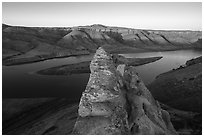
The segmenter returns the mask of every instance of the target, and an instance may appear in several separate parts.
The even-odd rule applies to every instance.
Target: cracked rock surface
[[[169,114],[164,110],[162,110],[158,102],[153,98],[151,94],[142,81],[139,77],[134,67],[122,64],[116,65],[113,61],[113,55],[106,52],[103,48],[99,47],[96,52],[91,62],[90,67],[91,72],[89,80],[87,86],[85,90],[82,94],[81,99],[79,105],[78,113],[78,117],[73,130],[72,134],[101,134],[99,135],[106,134],[166,134],[177,134],[170,120]]]

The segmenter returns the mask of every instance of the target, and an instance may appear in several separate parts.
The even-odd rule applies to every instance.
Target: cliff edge
[[[86,88],[82,95],[79,105],[78,113],[78,117],[73,130],[72,134],[127,134],[177,134],[170,120],[168,112],[162,109],[157,101],[153,98],[151,94],[142,81],[138,76],[136,71],[134,67],[130,66],[125,66],[125,64],[119,64],[114,62],[113,55],[106,52],[103,48],[99,47],[96,52],[91,62],[90,67],[91,74]]]

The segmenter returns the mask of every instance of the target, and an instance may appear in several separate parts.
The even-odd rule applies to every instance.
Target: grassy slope
[[[169,71],[158,76],[155,81],[152,82],[148,87],[155,98],[156,99],[163,103],[165,103],[161,106],[170,113],[173,124],[179,134],[202,134],[202,57],[198,57],[200,58],[193,59],[186,62],[186,66],[178,68],[179,69]]]
[[[196,63],[188,63],[186,64],[191,64],[185,67],[181,67],[175,70],[170,71],[166,73],[159,75],[154,82],[149,85],[148,87],[152,93],[155,98],[163,103],[164,103],[170,106],[178,109],[191,111],[202,112],[202,61],[201,57],[196,59],[200,61],[192,61],[194,60],[190,61]]]

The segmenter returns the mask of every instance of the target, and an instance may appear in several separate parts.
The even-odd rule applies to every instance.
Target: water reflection
[[[140,66],[137,67],[137,72],[138,70],[139,75],[145,83],[145,84],[149,84],[150,83],[154,80],[156,76],[160,74],[168,71],[174,69],[172,68],[177,68],[181,65],[185,64],[186,61],[196,57],[198,57],[202,55],[202,53],[201,51],[191,50],[178,50],[180,51],[175,51],[157,52],[140,53],[130,54],[121,54],[124,55],[126,57],[134,58],[135,57],[145,58],[146,57],[151,57],[162,56],[163,58],[155,62]]]
[[[87,82],[89,78],[89,74],[81,74],[65,76],[49,76],[33,74],[35,72],[44,69],[61,65],[76,63],[86,61],[88,61],[92,59],[92,55],[90,56],[72,57],[66,58],[54,59],[35,63],[22,65],[12,66],[3,66],[2,80],[3,82],[2,87],[3,94],[3,98],[9,98],[40,97],[68,97],[71,99],[78,98],[81,96],[81,92],[85,89]]]
[[[91,56],[73,57],[56,59],[40,62],[29,64],[14,66],[3,66],[2,80],[3,82],[2,87],[3,85],[3,98],[7,98],[40,97],[66,97],[72,99],[79,99],[81,95],[85,88],[89,78],[89,74],[77,74],[66,76],[52,76],[38,75],[32,74],[33,72],[44,69],[57,66],[62,65],[80,62],[87,61],[92,59],[92,54]],[[137,70],[140,76],[146,84],[152,82],[156,76],[164,72],[171,70],[172,68],[176,68],[183,64],[188,60],[199,56],[202,54],[200,51],[188,50],[181,50],[179,51],[155,52],[142,53],[128,54],[123,54],[124,56],[129,57],[138,57],[142,58],[147,57],[163,56],[162,59],[155,62],[137,67]]]

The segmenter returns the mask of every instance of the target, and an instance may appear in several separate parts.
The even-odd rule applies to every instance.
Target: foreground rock
[[[72,64],[64,65],[50,68],[38,71],[37,73],[43,75],[66,75],[73,74],[86,73],[90,73],[89,64],[90,66],[90,61],[85,61],[87,62],[83,62]],[[126,58],[122,56],[116,55],[115,56],[114,54],[113,59],[116,64],[124,64],[133,66],[137,66],[142,65],[156,61],[162,58],[163,57],[159,57],[143,58]]]
[[[73,134],[176,134],[174,128],[171,123],[169,114],[164,110],[162,110],[158,102],[154,100],[149,91],[145,86],[143,82],[139,79],[134,67],[128,67],[123,64],[117,66],[113,61],[112,56],[107,53],[101,48],[99,48],[93,58],[90,65],[91,75],[85,91],[83,93],[80,102],[78,112],[78,117],[75,126],[73,130]]]

